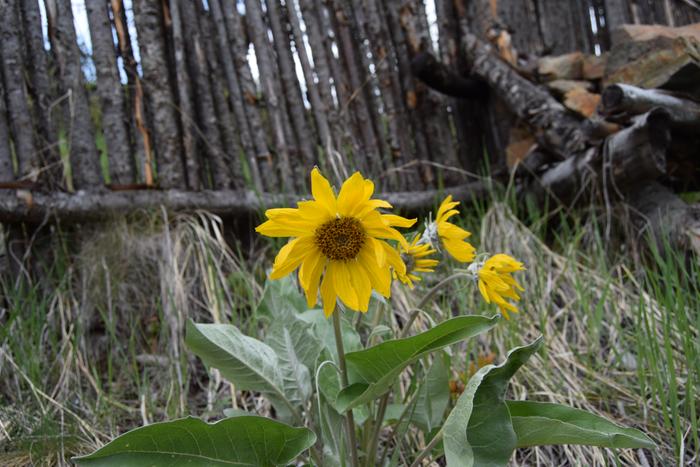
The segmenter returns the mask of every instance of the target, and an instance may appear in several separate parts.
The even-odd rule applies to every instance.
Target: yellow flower
[[[451,194],[445,198],[439,207],[435,221],[428,230],[432,230],[432,237],[439,237],[439,244],[443,246],[452,257],[458,261],[465,263],[473,261],[475,256],[475,248],[469,243],[464,240],[471,235],[471,233],[449,222],[448,219],[460,212],[455,208],[460,202],[453,202]]]
[[[425,258],[430,255],[436,253],[436,250],[431,248],[430,244],[424,243],[420,243],[421,236],[417,234],[407,249],[401,244],[400,249],[401,257],[407,267],[405,273],[401,273],[394,270],[394,277],[398,279],[412,289],[414,288],[413,282],[421,281],[420,277],[414,274],[416,272],[433,272],[438,263],[438,260]]]
[[[396,215],[382,214],[377,209],[392,207],[388,202],[372,198],[375,184],[356,172],[344,182],[337,197],[327,179],[323,177],[318,169],[314,168],[311,173],[312,200],[297,202],[297,208],[270,209],[265,212],[268,220],[256,228],[257,233],[272,237],[293,237],[279,252],[274,262],[270,278],[279,279],[299,268],[299,281],[306,294],[308,307],[316,305],[319,286],[325,315],[330,316],[335,308],[337,297],[352,310],[367,312],[372,289],[386,297],[390,296],[391,275],[390,268],[405,274],[405,266],[397,251],[384,240],[396,240],[408,248],[408,244],[404,238],[394,227],[411,227],[416,219],[407,219]]]
[[[521,299],[516,290],[525,291],[512,276],[513,272],[524,270],[524,265],[510,256],[503,254],[496,254],[485,261],[478,271],[478,286],[481,293],[487,303],[495,303],[500,309],[505,318],[509,319],[508,311],[517,313],[518,311],[515,305],[506,301],[506,297],[517,302]]]

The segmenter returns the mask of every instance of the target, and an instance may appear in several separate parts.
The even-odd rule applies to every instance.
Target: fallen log
[[[666,154],[671,142],[669,123],[670,115],[663,109],[654,109],[637,119],[633,125],[609,136],[601,146],[591,148],[557,164],[543,173],[535,186],[530,186],[526,189],[533,191],[537,199],[542,203],[549,194],[560,202],[569,204],[573,202],[590,187],[597,186],[603,189],[621,194],[645,182],[656,179],[666,173]]]
[[[700,205],[689,205],[677,196],[668,188],[656,182],[651,182],[640,186],[636,191],[630,192],[626,199],[627,204],[632,208],[635,228],[640,238],[648,234],[662,256],[666,253],[668,248],[677,251],[693,251],[700,255]]]
[[[468,28],[462,27],[463,46],[470,69],[470,73],[484,80],[495,94],[504,102],[515,115],[542,133],[542,144],[559,155],[563,159],[586,150],[586,137],[581,128],[581,120],[550,95],[546,88],[534,84],[525,78],[499,57],[490,44],[484,42],[470,32]]]
[[[260,215],[266,208],[292,206],[296,201],[309,198],[294,195],[259,193],[249,190],[186,191],[170,190],[98,191],[80,191],[73,193],[55,193],[51,194],[35,193],[28,190],[0,190],[0,223],[14,223],[19,222],[38,223],[55,218],[67,222],[88,222],[104,220],[114,216],[142,210],[158,209],[161,205],[172,211],[188,212],[199,210],[206,210],[216,215],[233,216]],[[387,200],[397,209],[409,212],[432,209],[441,198],[451,193],[455,199],[466,203],[488,198],[498,182],[478,181],[440,190],[376,193],[375,198]]]
[[[624,121],[635,115],[643,114],[656,107],[665,109],[669,114],[672,122],[676,125],[687,127],[700,127],[700,104],[692,100],[682,98],[666,91],[655,89],[645,89],[625,84],[614,84],[605,88],[602,94],[602,111],[609,120]]]

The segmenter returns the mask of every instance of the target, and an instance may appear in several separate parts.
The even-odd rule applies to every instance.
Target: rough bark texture
[[[0,190],[0,223],[23,221],[33,223],[41,222],[53,216],[68,222],[78,222],[97,221],[136,210],[158,209],[162,206],[175,211],[192,211],[204,209],[215,214],[230,216],[256,215],[267,208],[290,205],[302,199],[293,195],[263,193],[247,190],[205,190],[197,192],[177,190],[146,190],[130,192],[108,192],[90,193],[80,192],[73,194],[58,193],[53,195],[35,194],[30,199],[16,195],[15,191]],[[432,209],[436,197],[451,193],[455,199],[466,203],[489,196],[493,187],[482,183],[472,183],[452,187],[439,191],[435,190],[377,193],[376,197],[386,200],[396,208],[405,211]]]
[[[639,88],[634,86],[623,84],[615,84],[607,87],[602,94],[602,111],[610,118],[620,119],[644,113],[656,107],[661,107],[668,112],[673,123],[682,127],[695,128],[700,127],[700,105],[696,102],[660,90]]]
[[[185,176],[187,187],[196,190],[201,186],[199,162],[196,151],[197,136],[196,136],[198,120],[194,110],[193,93],[191,82],[187,67],[185,49],[185,39],[181,8],[182,4],[176,0],[170,1],[169,10],[171,21],[172,46],[174,59],[175,77],[177,93],[177,107],[182,133],[182,147],[185,166]],[[215,166],[213,176],[216,187],[229,188],[230,181],[227,171]],[[192,38],[188,36],[188,43]]]
[[[66,98],[63,105],[64,131],[69,136],[70,160],[74,189],[90,189],[102,185],[102,177],[98,154],[95,144],[95,136],[88,99],[84,84],[85,82],[82,70],[70,0],[56,0],[47,2],[47,13],[49,20],[49,30],[55,61],[57,65],[62,92]]]
[[[252,180],[257,189],[261,190],[270,183],[274,184],[277,179],[271,167],[272,161],[265,137],[260,116],[257,109],[254,105],[257,93],[246,57],[247,51],[247,43],[244,39],[244,32],[238,11],[231,2],[222,1],[224,9],[220,12],[225,16],[225,24],[219,17],[221,3],[215,0],[212,4],[212,13],[216,28],[216,36],[220,55],[223,59],[223,63],[229,91],[229,98],[240,134],[241,144],[246,153]],[[266,178],[261,177],[261,165]]]
[[[282,84],[287,106],[287,114],[293,126],[294,134],[294,139],[296,143],[296,157],[292,157],[294,177],[297,181],[304,180],[305,167],[311,167],[317,159],[316,150],[313,144],[316,138],[310,127],[306,118],[306,111],[301,93],[300,85],[295,66],[290,43],[290,36],[287,26],[288,22],[285,13],[279,4],[279,0],[266,0],[267,10],[267,15],[272,33],[278,66],[280,71],[280,79]],[[306,87],[313,86],[313,81],[306,84]],[[302,188],[297,184],[297,188]]]
[[[129,127],[135,153],[135,168],[137,179],[146,185],[151,187],[154,183],[152,166],[153,154],[150,134],[148,130],[145,116],[143,87],[137,69],[137,64],[133,52],[124,6],[122,0],[110,0],[113,21],[117,35],[118,49],[127,78],[128,99],[127,104],[127,112],[132,117],[130,127]]]
[[[18,178],[34,181],[38,176],[38,161],[34,138],[34,131],[25,83],[23,74],[24,66],[22,55],[22,39],[19,27],[18,4],[16,0],[0,0],[0,54],[2,61],[2,74],[4,79],[7,113],[12,130],[14,146],[19,168]]]
[[[544,143],[563,157],[577,153],[584,148],[585,139],[580,127],[580,121],[570,113],[546,91],[522,77],[517,72],[495,55],[491,46],[482,41],[468,31],[463,31],[464,48],[471,66],[471,72],[485,80],[509,107],[512,112],[524,121],[543,132]]]
[[[242,158],[252,158],[252,162],[257,162],[248,130],[247,124],[239,128],[229,105],[230,99],[225,72],[219,64],[226,53],[219,50],[217,46],[217,29],[211,16],[204,16],[200,14],[187,19],[186,24],[192,23],[192,28],[199,32],[202,38],[201,42],[193,41],[190,45],[195,47],[194,55],[189,58],[197,63],[191,65],[195,70],[195,85],[197,94],[201,94],[196,101],[204,125],[206,153],[213,154],[217,151],[222,153],[222,158],[229,167],[233,186],[239,188],[249,182],[243,178]],[[260,180],[257,164],[252,171],[248,165],[250,180],[255,188],[260,189]],[[213,146],[220,142],[222,147]],[[243,110],[239,99],[239,107]],[[242,145],[245,138],[246,146]],[[213,104],[214,110],[209,109]],[[220,141],[216,136],[217,131]]]
[[[123,90],[118,73],[114,43],[112,37],[112,30],[108,12],[109,5],[103,0],[85,0],[92,45],[92,55],[97,75],[97,88],[102,108],[102,128],[109,157],[109,170],[111,182],[117,184],[127,184],[135,182],[133,161],[131,156]]]
[[[268,110],[268,116],[272,125],[272,132],[276,150],[277,162],[282,182],[282,190],[291,191],[294,185],[290,163],[289,150],[285,129],[284,103],[274,79],[278,74],[273,58],[273,53],[268,37],[268,31],[263,18],[263,14],[259,0],[246,0],[246,17],[248,29],[254,44],[263,92]]]
[[[692,251],[700,255],[700,206],[687,204],[669,189],[657,182],[652,182],[642,186],[627,196],[627,203],[632,206],[636,221],[636,230],[639,234],[640,239],[649,234],[655,243],[660,254],[665,255],[669,247],[676,251]]]
[[[12,161],[12,156],[10,144],[10,134],[6,115],[5,94],[3,84],[2,75],[0,75],[0,182],[12,182],[14,179],[14,173]]]
[[[181,187],[185,185],[185,180],[179,129],[173,92],[170,86],[167,58],[167,53],[163,39],[162,16],[161,2],[157,0],[134,0],[134,17],[138,33],[141,63],[143,70],[143,81],[145,93],[149,100],[153,123],[154,142],[157,156],[158,183],[161,188]]]
[[[62,179],[62,166],[58,149],[55,123],[57,111],[51,107],[54,98],[49,73],[49,55],[44,48],[44,42],[42,22],[38,1],[21,1],[20,4],[26,49],[26,69],[29,76],[29,93],[32,97],[33,103],[33,115],[37,129],[37,148],[40,152],[40,158],[44,169],[39,177],[40,181],[45,183],[50,189],[59,189],[63,188]]]

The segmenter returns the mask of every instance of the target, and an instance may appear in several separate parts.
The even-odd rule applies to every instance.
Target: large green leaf
[[[621,427],[602,417],[579,409],[552,403],[521,401],[506,401],[512,420],[513,427],[517,436],[517,447],[524,447],[540,445],[567,444],[576,444],[597,446],[611,448],[654,448],[654,443],[650,438],[637,429]]]
[[[316,435],[306,428],[295,428],[267,418],[255,416],[242,416],[222,420],[212,424],[208,424],[197,418],[192,417],[144,426],[125,433],[90,455],[73,459],[79,465],[94,466],[149,467],[183,465],[210,466],[266,466],[286,465],[315,443]]]
[[[268,317],[273,323],[281,314],[294,313],[301,313],[308,309],[305,297],[300,291],[293,274],[276,280],[266,280],[262,298],[257,307],[256,314]]]
[[[237,389],[256,391],[266,394],[278,405],[293,405],[301,402],[298,393],[289,394],[285,392],[284,376],[280,368],[279,359],[274,350],[264,343],[258,340],[243,334],[234,326],[221,324],[198,324],[191,321],[187,322],[186,339],[187,346],[209,366],[217,368],[224,377],[236,385]]]
[[[310,372],[308,366],[302,362],[302,358],[310,360],[314,363],[320,351],[320,344],[310,335],[301,322],[292,322],[288,325],[281,324],[273,327],[268,334],[265,339],[277,354],[280,364],[280,368],[283,378],[284,392],[292,399],[305,403],[311,395],[312,391]]]
[[[505,362],[499,366],[489,365],[482,368],[468,381],[464,391],[443,426],[445,455],[448,467],[502,467],[506,466],[517,445],[517,438],[511,422],[511,418],[504,398],[508,382],[515,373],[542,345],[541,337],[529,345],[513,349],[509,354]]]
[[[478,316],[467,316],[457,317],[446,321],[420,334],[407,338],[390,340],[364,350],[347,353],[346,358],[349,373],[353,383],[339,393],[336,403],[339,410],[345,411],[376,399],[390,389],[401,372],[409,365],[425,354],[474,336],[491,328],[496,325],[499,315],[489,318]]]
[[[434,357],[431,365],[421,383],[422,385],[418,391],[415,408],[412,414],[411,420],[419,426],[424,432],[428,433],[434,428],[438,426],[442,423],[445,411],[449,402],[450,393],[449,386],[449,379],[450,359],[446,352],[440,352]]]

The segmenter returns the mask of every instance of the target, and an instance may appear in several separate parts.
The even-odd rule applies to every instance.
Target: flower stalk
[[[333,320],[334,332],[340,370],[341,387],[348,387],[348,382],[347,372],[344,348],[340,323],[340,313],[333,313]],[[355,424],[352,409],[349,409],[346,414],[346,424],[348,443],[351,454],[351,465],[354,467],[359,467],[355,431]]]

